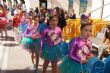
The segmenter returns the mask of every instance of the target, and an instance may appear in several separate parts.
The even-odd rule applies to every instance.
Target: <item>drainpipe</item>
[[[102,0],[102,4],[101,15],[101,20],[103,16],[103,14],[104,4],[104,0]]]

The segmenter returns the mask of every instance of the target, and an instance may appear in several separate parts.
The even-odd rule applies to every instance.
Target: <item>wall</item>
[[[39,0],[25,0],[26,7],[29,12],[30,7],[31,8],[36,9],[34,8],[39,7]]]
[[[63,8],[64,10],[68,11],[68,4],[69,4],[68,0],[48,0],[48,4],[49,4],[48,8],[52,8],[57,7]]]
[[[75,0],[73,3],[73,8],[75,11],[77,19],[78,17],[79,19],[79,11],[80,1],[79,0]]]
[[[109,20],[110,22],[110,11],[109,13],[110,9],[110,0],[104,0],[104,5],[105,5],[103,9],[103,14],[102,18],[104,18],[104,20]],[[105,18],[106,17],[108,18]]]
[[[101,8],[97,10],[96,9],[102,6],[102,4],[101,0],[92,0],[92,10],[90,10],[94,12],[91,13],[91,18],[101,18],[101,13],[102,9]],[[95,10],[97,11],[94,11]]]

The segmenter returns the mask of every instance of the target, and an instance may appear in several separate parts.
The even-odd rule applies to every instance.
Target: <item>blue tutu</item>
[[[101,61],[95,58],[94,57],[89,59],[88,62],[89,63],[84,64],[80,64],[80,63],[76,61],[71,59],[67,56],[66,56],[63,61],[61,65],[59,67],[60,73],[79,73],[84,72],[82,73],[103,73],[104,67],[104,63]],[[99,72],[99,71],[100,71],[101,72]]]
[[[42,33],[44,29],[48,27],[47,24],[43,23],[41,24],[39,24],[38,31],[38,32]]]
[[[57,46],[60,50],[63,56],[66,56],[68,54],[69,50],[68,51],[69,45],[69,44],[65,42],[62,42],[56,45],[56,48]]]
[[[42,54],[41,58],[42,56],[42,58],[50,61],[51,60],[55,60],[56,61],[62,59],[68,52],[68,44],[64,42],[62,42],[54,46],[50,46],[45,42],[43,45]]]
[[[27,25],[24,21],[21,25],[20,23],[18,27],[22,35],[24,36],[24,33],[27,27]]]
[[[25,49],[34,50],[37,52],[39,51],[40,45],[40,38],[34,40],[30,38],[24,37],[21,41],[21,43]]]
[[[107,59],[104,60],[105,64],[104,73],[110,73],[110,56],[108,56]]]

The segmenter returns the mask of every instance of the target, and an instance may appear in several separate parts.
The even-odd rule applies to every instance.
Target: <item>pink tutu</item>
[[[8,22],[9,22],[7,18],[3,17],[1,18],[0,19],[0,29],[2,29],[2,27],[7,26]]]
[[[9,21],[8,20],[7,18],[3,17],[1,18],[0,19],[0,25],[3,24],[7,25]]]

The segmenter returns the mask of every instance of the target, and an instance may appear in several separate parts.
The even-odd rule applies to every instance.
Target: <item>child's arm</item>
[[[30,34],[31,30],[29,30],[29,25],[24,33],[25,37],[30,37],[31,33]]]
[[[77,41],[75,41],[70,48],[69,55],[71,59],[72,57],[72,59],[77,61],[80,62],[80,59],[77,55],[77,53],[79,49],[78,50],[78,46],[76,42]]]

